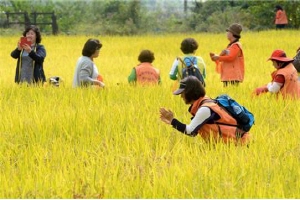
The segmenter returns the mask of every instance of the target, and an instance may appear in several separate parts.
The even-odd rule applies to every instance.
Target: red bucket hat
[[[295,59],[288,58],[286,57],[286,53],[282,50],[281,50],[277,49],[279,50],[274,50],[271,56],[268,60],[274,60],[284,62],[290,62],[294,60]]]

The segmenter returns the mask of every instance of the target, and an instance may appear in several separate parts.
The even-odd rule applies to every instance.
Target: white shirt
[[[211,115],[211,111],[210,108],[206,107],[200,107],[196,113],[194,117],[191,121],[189,125],[188,123],[186,126],[186,134],[188,134],[188,135],[192,133],[192,131],[194,131],[196,127],[197,127],[207,120]]]
[[[271,82],[267,84],[268,91],[272,93],[278,93],[280,90],[283,84],[281,83],[275,82]]]

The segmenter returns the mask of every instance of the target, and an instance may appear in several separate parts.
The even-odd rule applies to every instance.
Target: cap
[[[295,59],[288,58],[287,59],[286,54],[283,50],[277,49],[276,51],[275,49],[268,60],[274,60],[284,62],[290,62],[294,60]]]
[[[178,95],[182,93],[185,89],[186,87],[186,83],[181,81],[180,84],[179,88],[175,91],[173,93],[174,95]]]

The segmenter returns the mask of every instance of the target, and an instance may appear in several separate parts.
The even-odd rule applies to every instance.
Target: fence
[[[5,12],[6,16],[6,24],[8,27],[13,24],[18,24],[22,25],[22,23],[25,27],[29,25],[51,25],[52,27],[52,34],[56,35],[57,33],[58,35],[58,27],[55,14],[54,12],[32,12],[31,14],[33,19],[31,23],[31,21],[29,16],[27,12]],[[38,16],[43,16],[43,19],[46,15],[46,17],[51,16],[51,22],[38,22]],[[16,15],[18,16],[22,16],[23,14],[24,20],[25,21],[12,21],[11,18]]]

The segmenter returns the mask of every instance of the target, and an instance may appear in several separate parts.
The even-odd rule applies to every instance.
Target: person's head
[[[282,6],[278,5],[275,6],[275,11],[282,10],[283,10]]]
[[[94,39],[90,38],[91,39],[88,39],[84,46],[82,50],[82,54],[83,56],[92,57],[98,57],[100,49],[101,49],[102,45],[101,43],[98,39]]]
[[[237,23],[235,23],[231,24],[226,30],[227,32],[227,36],[229,40],[234,38],[236,39],[240,39],[241,37],[242,27],[241,25]]]
[[[181,51],[185,54],[190,54],[195,52],[198,48],[198,44],[196,40],[192,38],[188,38],[184,39],[181,43],[181,48],[180,46]]]
[[[273,62],[273,66],[278,69],[282,67],[287,65],[289,63],[294,61],[295,60],[287,57],[285,52],[283,50],[277,49],[278,50],[274,50],[268,60],[271,60]]]
[[[181,96],[184,100],[186,104],[191,104],[195,101],[201,97],[203,97],[207,94],[206,93],[205,89],[200,81],[194,76],[188,76],[180,81],[180,85],[178,89],[172,93],[175,95],[177,95],[181,94]]]
[[[147,62],[151,63],[155,60],[154,53],[152,51],[148,50],[142,50],[139,55],[138,58],[138,59],[141,63],[143,62]]]
[[[23,33],[23,36],[29,38],[27,39],[33,43],[33,44],[37,43],[37,44],[41,43],[42,37],[41,39],[41,34],[39,28],[33,25],[31,25],[26,27]]]

